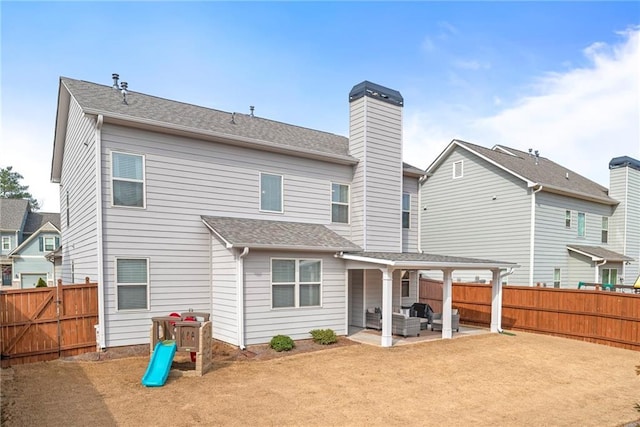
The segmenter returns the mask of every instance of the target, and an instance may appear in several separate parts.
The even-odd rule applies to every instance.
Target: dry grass
[[[352,345],[279,357],[256,357],[243,361],[219,358],[210,372],[203,377],[171,377],[162,388],[145,388],[139,383],[148,363],[148,356],[95,362],[81,361],[58,361],[18,366],[2,371],[2,424],[8,426],[39,425],[63,426],[98,425],[146,426],[169,425],[389,425],[619,426],[640,419],[640,414],[633,406],[640,401],[640,378],[636,373],[640,353],[594,344],[540,335],[519,333],[515,336],[489,334],[385,349],[364,345]]]

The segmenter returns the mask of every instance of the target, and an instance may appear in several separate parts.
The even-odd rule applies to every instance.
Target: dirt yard
[[[149,361],[146,345],[127,353],[106,352],[98,362],[96,353],[76,360],[66,360],[18,366],[1,371],[2,426],[67,426],[254,425],[349,425],[546,426],[636,426],[640,413],[634,406],[640,403],[640,353],[572,340],[517,332],[514,336],[490,334],[387,348],[352,343],[343,338],[338,345],[323,347],[303,341],[292,354],[279,354],[263,346],[241,352],[220,344],[215,345],[216,357],[214,368],[203,377],[180,376],[181,370],[188,368],[188,354],[180,360],[163,388],[144,388],[140,382]]]

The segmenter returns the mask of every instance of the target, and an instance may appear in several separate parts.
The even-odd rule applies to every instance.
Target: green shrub
[[[47,287],[47,284],[45,280],[41,277],[40,277],[35,287],[38,288],[43,287]]]
[[[326,345],[334,343],[337,341],[337,337],[335,333],[332,329],[316,329],[310,331],[314,341],[319,344]]]
[[[271,339],[270,344],[271,348],[278,352],[284,351],[288,351],[294,348],[295,344],[293,340],[288,336],[282,335],[276,335]]]

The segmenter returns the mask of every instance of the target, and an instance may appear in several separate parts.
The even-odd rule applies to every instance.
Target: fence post
[[[85,278],[85,284],[90,284],[90,279],[87,275]]]

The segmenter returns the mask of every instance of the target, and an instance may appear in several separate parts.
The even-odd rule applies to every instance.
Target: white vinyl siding
[[[418,201],[419,197],[418,192],[418,178],[405,176],[403,178],[403,194],[409,195],[409,222],[410,228],[402,228],[402,252],[414,252],[418,251],[418,243],[419,239],[418,232],[419,227],[418,226],[419,210]]]
[[[260,210],[267,212],[283,212],[283,177],[279,175],[260,173]]]
[[[609,193],[611,197],[620,202],[612,213],[609,223],[609,237],[608,248],[633,258],[633,260],[623,264],[620,273],[627,284],[632,283],[640,273],[640,171],[629,167],[610,169],[610,186]]]
[[[332,183],[331,196],[331,222],[336,223],[349,223],[349,185]]]
[[[145,207],[144,163],[144,156],[119,152],[112,152],[112,171],[112,206],[139,207]]]
[[[212,235],[211,240],[211,250],[212,264],[211,271],[212,295],[211,320],[216,326],[213,330],[213,338],[221,340],[230,343],[234,345],[238,345],[238,314],[237,310],[238,306],[237,283],[237,263],[234,254],[235,249],[227,249],[224,244]]]
[[[149,277],[148,273],[149,265],[149,260],[145,258],[139,259],[122,259],[116,259],[116,285],[117,291],[116,310],[120,311],[125,310],[147,310],[149,307],[148,301],[149,289]]]

